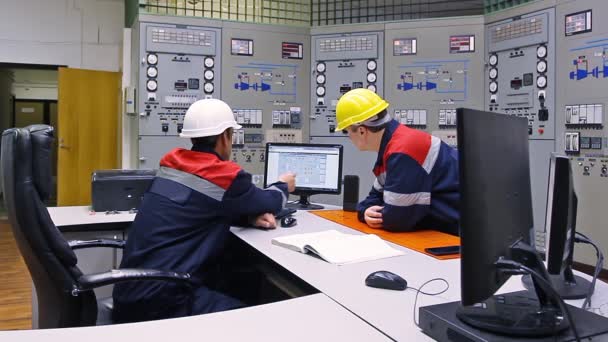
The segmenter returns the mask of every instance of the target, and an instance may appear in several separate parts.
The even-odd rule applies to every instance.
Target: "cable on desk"
[[[407,287],[407,289],[412,289],[416,291],[417,291],[415,298],[413,315],[414,323],[415,323],[417,327],[421,328],[416,318],[416,314],[417,302],[419,294],[422,293],[423,295],[434,296],[442,294],[446,292],[449,288],[449,283],[443,278],[434,278],[429,280],[422,284],[419,288]],[[431,293],[423,292],[422,289],[427,285],[435,281],[442,281],[446,284],[446,288],[441,291],[435,293]]]
[[[496,264],[504,268],[506,273],[514,275],[517,274],[523,274],[527,273],[536,279],[544,290],[550,292],[551,296],[558,302],[565,314],[570,324],[570,328],[577,342],[581,341],[574,321],[566,304],[557,291],[553,288],[551,283],[535,270],[528,267],[518,262],[510,260],[501,259]]]
[[[603,254],[598,246],[588,237],[586,235],[576,231],[575,242],[579,243],[588,244],[594,247],[596,252],[596,264],[593,276],[588,293],[583,304],[581,308],[587,310],[591,310],[591,298],[594,292],[596,282],[602,269],[604,258]]]

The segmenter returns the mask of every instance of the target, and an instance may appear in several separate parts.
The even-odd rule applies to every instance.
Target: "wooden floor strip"
[[[10,330],[31,329],[31,300],[32,282],[26,266],[17,247],[9,224],[5,221],[0,221],[0,330]]]

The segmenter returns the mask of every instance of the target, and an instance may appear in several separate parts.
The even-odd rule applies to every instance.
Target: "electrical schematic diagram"
[[[234,89],[243,92],[264,94],[272,97],[268,102],[274,102],[295,103],[297,96],[297,65],[287,64],[282,65],[280,64],[258,63],[251,62],[246,65],[235,66],[239,71],[236,77],[236,81],[234,84]]]
[[[580,81],[592,77],[597,79],[602,78],[608,78],[608,38],[587,41],[583,46],[570,49],[570,52],[581,54],[572,60],[573,68],[569,73],[570,80]]]
[[[469,60],[439,60],[435,61],[416,61],[412,64],[399,66],[400,73],[400,81],[396,86],[398,90],[410,93],[419,91],[432,92],[437,96],[434,101],[444,104],[467,101],[468,95],[468,72]]]
[[[316,155],[306,154],[299,154],[295,153],[289,154],[281,155],[279,159],[279,175],[297,168],[301,172],[298,172],[298,186],[305,187],[308,185],[318,186],[318,184],[325,184],[326,178],[327,157],[320,154]]]

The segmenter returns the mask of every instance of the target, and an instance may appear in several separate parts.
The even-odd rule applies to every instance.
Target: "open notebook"
[[[402,255],[404,253],[391,247],[384,241],[377,236],[372,234],[359,235],[347,234],[339,232],[335,230],[328,230],[326,231],[285,236],[272,239],[272,244],[284,247],[302,253],[313,253],[329,263],[340,265],[360,262]]]

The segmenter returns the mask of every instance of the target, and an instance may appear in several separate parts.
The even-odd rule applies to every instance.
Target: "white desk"
[[[69,230],[79,226],[94,226],[96,230],[100,230],[99,226],[108,225],[127,225],[134,221],[136,213],[120,212],[116,214],[107,214],[104,212],[93,212],[89,206],[69,206],[67,207],[49,207],[48,211],[55,225],[63,230]]]
[[[316,294],[270,304],[217,313],[173,319],[96,327],[17,331],[0,331],[0,340],[17,342],[26,341],[64,342],[69,341],[104,342],[129,340],[152,342],[156,341],[165,342],[177,339],[189,338],[202,341],[336,341],[390,341],[387,337],[352,314],[323,294]]]
[[[413,322],[415,291],[410,289],[403,291],[391,291],[367,287],[363,282],[367,275],[377,270],[388,270],[400,275],[408,282],[408,286],[417,288],[431,278],[444,278],[449,282],[450,288],[446,293],[434,297],[419,295],[417,307],[460,300],[460,259],[441,260],[392,244],[392,246],[405,252],[403,256],[348,265],[336,266],[314,257],[296,252],[271,244],[270,240],[278,236],[334,229],[347,233],[357,234],[361,233],[326,220],[306,212],[298,211],[295,215],[298,219],[298,226],[291,228],[279,228],[269,231],[241,228],[232,228],[232,232],[246,242],[342,305],[392,338],[401,341],[422,341],[431,339],[419,330]],[[595,302],[608,303],[608,285],[599,281],[596,288]],[[524,290],[519,277],[512,277],[498,292],[508,292]],[[425,292],[436,292],[446,286],[441,281],[425,286]],[[568,301],[574,305],[582,305],[582,301]]]
[[[270,244],[271,239],[280,236],[333,229],[352,234],[362,234],[304,211],[299,211],[294,215],[298,220],[298,225],[291,228],[279,228],[267,231],[247,228],[232,227],[231,231],[238,237],[250,245],[351,311],[364,320],[392,338],[401,341],[418,341],[431,340],[416,327],[413,321],[415,291],[410,289],[403,291],[391,291],[365,287],[364,280],[368,274],[378,270],[387,270],[399,274],[408,281],[408,286],[417,288],[431,278],[444,278],[450,283],[450,290],[439,296],[432,297],[420,295],[418,301],[418,307],[452,301],[460,300],[460,260],[439,260],[397,245],[392,246],[405,252],[403,256],[349,265],[337,266],[325,262],[319,259]],[[608,302],[608,284],[598,281],[594,298],[594,306]],[[519,291],[523,289],[519,277],[512,277],[499,292]],[[63,209],[72,222],[78,221],[85,211],[76,207]],[[443,283],[438,282],[424,288],[428,292],[435,292],[443,287]],[[92,218],[88,216],[82,220],[102,222],[108,218],[102,217]],[[571,304],[580,306],[583,301],[572,301]],[[56,210],[49,207],[49,212]]]

